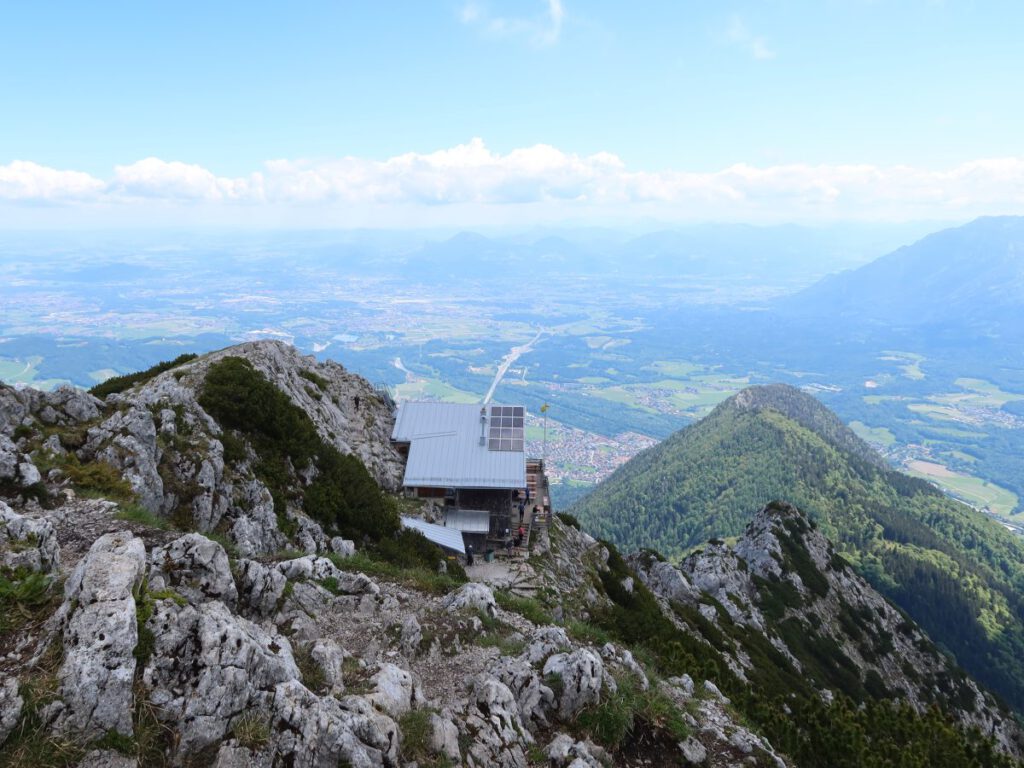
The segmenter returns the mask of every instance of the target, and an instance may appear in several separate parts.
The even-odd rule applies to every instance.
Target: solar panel
[[[524,436],[525,408],[520,406],[495,406],[491,406],[488,440],[488,449],[494,451],[511,451],[522,452],[524,448]]]

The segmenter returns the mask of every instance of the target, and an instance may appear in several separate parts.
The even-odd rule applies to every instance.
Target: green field
[[[925,361],[925,357],[917,353],[886,350],[879,359],[885,361],[896,362],[904,377],[916,381],[923,380],[926,376],[920,365]]]
[[[869,443],[890,446],[894,444],[896,440],[894,435],[888,428],[882,427],[871,427],[859,421],[853,421],[848,425],[859,437]]]
[[[942,467],[943,472],[939,473],[935,471],[922,472],[911,467],[906,467],[908,474],[931,481],[950,494],[963,500],[976,507],[987,507],[991,512],[1009,519],[1024,519],[1024,512],[1015,516],[1014,512],[1019,502],[1017,495],[1006,489],[979,478],[949,471]],[[924,462],[919,462],[919,464],[931,464]]]
[[[0,381],[10,384],[28,384],[35,388],[43,390],[50,390],[61,384],[70,383],[65,379],[37,379],[38,373],[37,367],[44,359],[38,356],[22,360],[7,358],[0,358]]]
[[[398,401],[411,400],[430,399],[453,403],[480,403],[482,395],[463,391],[434,379],[419,379],[415,381],[398,384],[395,390]]]

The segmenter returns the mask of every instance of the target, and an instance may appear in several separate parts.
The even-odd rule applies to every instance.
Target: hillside
[[[97,388],[103,399],[67,387],[50,393],[0,387],[0,699],[0,764],[15,766],[309,765],[396,766],[639,766],[644,765],[883,766],[907,752],[934,766],[1010,766],[1022,753],[1020,730],[1007,711],[954,668],[913,622],[905,619],[849,568],[797,509],[778,503],[762,509],[733,549],[714,543],[677,569],[646,553],[623,559],[614,548],[556,520],[538,532],[513,581],[481,569],[478,582],[417,535],[396,531],[396,506],[411,504],[390,494],[402,466],[386,442],[393,414],[366,383],[337,364],[319,364],[281,343],[261,342],[170,362]]]
[[[740,535],[752,510],[774,498],[786,498],[808,513],[862,575],[924,627],[934,639],[955,654],[959,663],[978,679],[1003,695],[1018,709],[1024,707],[1024,675],[1018,662],[1024,651],[1024,544],[998,525],[938,492],[930,485],[886,468],[859,439],[813,398],[789,386],[750,387],[717,407],[710,415],[624,465],[570,510],[590,529],[628,550],[651,547],[675,557],[710,538]]]
[[[790,314],[845,319],[905,327],[931,326],[980,334],[1008,335],[1020,330],[1024,321],[1024,217],[984,217],[960,227],[940,231],[854,270],[830,276],[787,300],[781,310]]]

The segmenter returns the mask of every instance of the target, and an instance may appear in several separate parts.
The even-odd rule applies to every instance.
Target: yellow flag
[[[541,406],[540,411],[542,413],[546,413],[549,409],[549,404],[545,403]]]

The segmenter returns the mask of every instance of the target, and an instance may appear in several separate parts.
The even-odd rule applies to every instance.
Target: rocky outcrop
[[[46,519],[30,517],[16,513],[5,503],[0,500],[0,568],[15,571],[20,569],[48,574],[57,572],[60,566],[60,551],[53,525]]]
[[[226,552],[220,544],[198,533],[189,533],[165,546],[154,548],[150,554],[149,589],[153,591],[171,589],[194,604],[209,600],[219,600],[230,608],[235,607],[238,595]]]
[[[469,610],[481,613],[492,618],[497,614],[497,606],[492,590],[486,585],[474,582],[469,582],[443,599],[442,606],[451,611]]]
[[[25,700],[20,696],[17,677],[0,679],[0,746],[2,746],[10,734],[16,727],[21,715]]]
[[[64,642],[65,659],[60,671],[62,710],[57,728],[95,738],[112,731],[128,736],[132,735],[133,683],[136,666],[134,652],[138,639],[134,593],[142,583],[146,565],[145,549],[141,539],[125,533],[113,533],[98,538],[66,584],[64,610],[69,616]]]
[[[224,738],[230,730],[232,720],[253,708],[265,707],[279,683],[300,679],[288,639],[231,613],[223,603],[216,601],[182,605],[172,599],[160,599],[146,627],[153,635],[153,652],[142,673],[149,700],[164,721],[174,726],[179,735],[179,749],[182,754],[194,753]]]
[[[283,764],[328,768],[346,764],[356,768],[378,768],[396,766],[400,737],[398,726],[387,716],[377,712],[362,699],[350,697],[343,701],[314,695],[295,680],[281,683],[275,688],[270,706],[280,731],[275,741],[275,752]]]
[[[471,702],[460,728],[472,740],[465,756],[466,765],[476,768],[495,766],[502,768],[523,768],[527,765],[526,748],[535,741],[523,724],[515,698],[507,686],[493,677],[481,677],[474,682]]]

